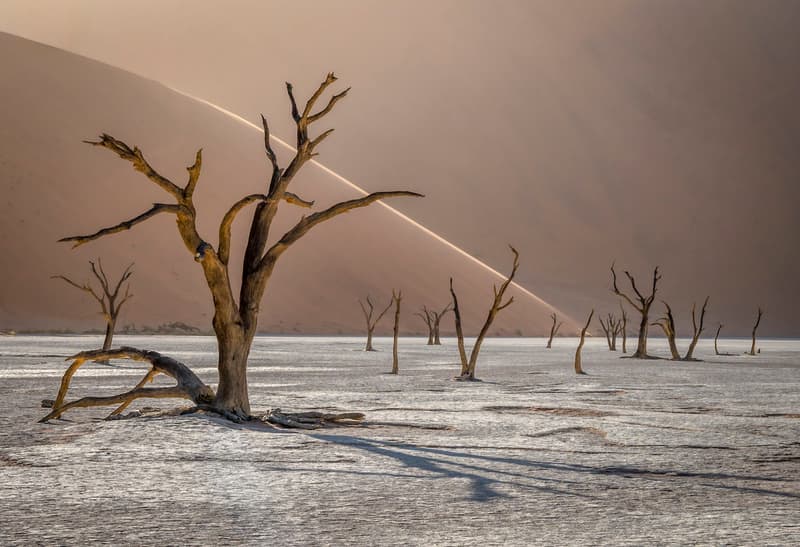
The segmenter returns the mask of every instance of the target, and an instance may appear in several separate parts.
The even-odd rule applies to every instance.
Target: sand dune
[[[135,296],[119,322],[142,324],[181,321],[208,329],[212,311],[200,270],[183,247],[170,217],[155,218],[129,231],[70,251],[69,245],[55,243],[62,236],[87,233],[138,214],[166,197],[130,166],[106,152],[79,142],[105,131],[140,147],[163,174],[181,182],[197,148],[204,147],[204,168],[196,195],[201,233],[214,242],[218,220],[230,204],[246,193],[262,191],[268,179],[261,134],[221,113],[148,80],[78,56],[7,35],[0,35],[6,77],[0,85],[0,98],[6,109],[0,134],[0,162],[3,190],[0,225],[5,237],[0,275],[4,289],[0,298],[0,328],[88,328],[101,322],[93,305],[83,294],[49,277],[60,272],[82,280],[88,278],[87,260],[101,255],[109,271],[118,273],[130,260],[136,263],[132,285]],[[423,332],[423,323],[410,314],[423,304],[439,307],[448,302],[448,276],[455,276],[469,330],[475,331],[485,315],[495,279],[491,273],[384,208],[375,206],[348,214],[313,232],[289,251],[278,266],[266,296],[260,329],[267,332],[352,333],[361,330],[362,316],[356,300],[370,293],[379,302],[387,301],[392,287],[403,289],[404,332]],[[541,334],[547,327],[549,308],[516,290],[516,303],[497,319],[497,334]],[[359,195],[320,169],[311,165],[292,189],[321,206]],[[286,207],[279,219],[279,227],[288,227],[303,211]],[[234,241],[243,241],[246,221],[238,222]],[[425,192],[423,181],[410,181],[406,187]]]

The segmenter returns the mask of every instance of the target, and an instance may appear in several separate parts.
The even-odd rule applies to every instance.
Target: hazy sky
[[[530,260],[519,280],[575,313],[595,304],[615,304],[608,291],[608,265],[613,258],[645,277],[657,262],[664,270],[664,294],[685,317],[690,302],[711,293],[717,319],[744,329],[759,302],[768,308],[764,327],[780,334],[800,333],[795,283],[800,271],[800,252],[797,247],[800,163],[794,150],[800,139],[800,76],[795,65],[800,46],[800,3],[784,1],[679,1],[463,2],[229,2],[139,2],[124,7],[105,2],[3,2],[0,6],[0,29],[95,58],[218,103],[254,121],[264,111],[281,137],[292,138],[283,82],[290,79],[305,96],[328,70],[334,70],[353,91],[330,122],[338,130],[322,152],[321,161],[367,188],[410,187],[427,193],[427,199],[400,207],[496,266],[503,266],[506,242],[514,242]]]

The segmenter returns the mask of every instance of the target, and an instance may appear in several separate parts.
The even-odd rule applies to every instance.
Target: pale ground
[[[67,415],[68,420],[40,426],[40,399],[54,397],[67,354],[97,346],[98,337],[0,337],[0,544],[123,544],[384,545],[607,544],[798,545],[800,535],[800,341],[763,341],[761,355],[713,357],[710,342],[702,341],[696,355],[710,360],[696,363],[622,360],[602,348],[603,340],[590,340],[584,350],[585,377],[571,373],[575,339],[557,339],[549,352],[541,339],[497,339],[486,342],[477,371],[482,383],[453,382],[458,356],[452,339],[440,347],[426,347],[421,339],[401,339],[401,376],[386,375],[391,359],[389,339],[377,339],[378,353],[361,352],[361,338],[258,338],[249,369],[253,408],[359,410],[371,421],[447,427],[428,429],[389,425],[326,429],[313,432],[264,430],[200,416],[97,421],[101,413],[79,409]],[[214,339],[198,337],[118,337],[119,343],[154,349],[187,362],[210,383],[215,379]],[[74,396],[131,388],[144,369],[123,362],[121,367],[87,365],[74,382]],[[745,340],[724,340],[721,350],[740,353],[750,346]],[[662,340],[651,341],[657,353],[665,354]],[[146,403],[170,408],[171,400]]]

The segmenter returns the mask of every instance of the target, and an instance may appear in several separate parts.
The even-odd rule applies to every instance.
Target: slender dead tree
[[[563,322],[557,322],[557,317],[556,313],[552,313],[550,316],[552,320],[552,324],[549,337],[547,342],[546,349],[551,349],[553,338],[557,335],[558,331],[563,324]]]
[[[414,314],[418,316],[426,323],[428,330],[428,336],[427,345],[434,345],[434,328],[433,317],[432,313],[428,310],[426,306],[422,306],[422,313],[418,312]]]
[[[699,338],[704,329],[704,319],[707,307],[710,298],[707,296],[703,304],[699,317],[699,324],[696,315],[696,304],[693,302],[692,309],[692,318],[693,336],[686,354],[683,359],[685,361],[689,361],[698,360],[693,357],[693,353],[699,340]]]
[[[751,348],[748,355],[755,356],[756,354],[756,332],[762,318],[763,312],[759,305],[757,313],[757,319],[752,331],[752,341]]]
[[[627,314],[620,300],[619,305],[621,312],[621,321],[620,332],[622,336],[622,353],[627,353]]]
[[[399,373],[398,352],[399,320],[400,314],[400,306],[402,298],[402,291],[397,290],[397,293],[392,289],[392,302],[395,306],[393,337],[393,361],[391,373],[396,375]]]
[[[670,307],[668,303],[662,300],[666,310],[664,317],[660,318],[655,322],[652,325],[661,327],[668,341],[669,346],[672,358],[672,360],[681,360],[679,352],[677,348],[675,336],[676,336],[676,332],[674,318]]]
[[[604,332],[606,338],[609,351],[616,351],[616,340],[621,328],[621,322],[613,314],[609,313],[605,322],[601,317],[598,317],[601,327]]]
[[[100,258],[97,262],[89,261],[92,274],[98,281],[100,285],[100,291],[95,291],[88,281],[81,285],[63,275],[52,276],[53,279],[60,279],[74,287],[90,294],[100,305],[106,324],[106,329],[102,349],[107,350],[111,347],[118,317],[122,306],[133,296],[130,292],[130,282],[128,281],[132,274],[133,262],[127,267],[113,287],[104,270]],[[121,288],[127,281],[124,294],[120,295]]]
[[[576,374],[587,374],[582,370],[581,357],[581,351],[585,341],[585,335],[588,328],[591,322],[594,313],[594,309],[592,309],[588,317],[586,325],[581,329],[580,335],[580,339],[579,344],[576,351],[574,363],[574,369]]]
[[[373,333],[377,324],[383,317],[392,305],[393,301],[392,299],[385,308],[381,311],[377,317],[373,321],[374,306],[369,295],[366,298],[367,306],[365,307],[361,300],[358,301],[365,318],[367,329],[367,339],[365,349],[365,351],[374,351],[372,344]]]
[[[264,192],[245,196],[234,203],[220,221],[217,248],[202,238],[197,228],[197,216],[193,196],[201,173],[202,151],[198,151],[193,165],[187,168],[189,180],[182,187],[158,172],[146,159],[142,151],[106,134],[88,144],[107,149],[127,161],[173,200],[168,203],[157,203],[138,216],[88,235],[72,236],[61,240],[78,246],[111,234],[127,230],[159,214],[174,214],[179,234],[187,250],[201,267],[213,301],[215,311],[212,324],[217,338],[219,383],[210,408],[226,416],[246,419],[250,417],[250,405],[246,372],[249,353],[256,330],[263,295],[277,262],[288,248],[304,236],[313,228],[339,215],[385,198],[405,196],[422,197],[418,193],[407,191],[376,192],[354,199],[337,203],[325,209],[304,216],[291,228],[268,245],[272,225],[282,201],[306,209],[314,204],[288,191],[288,187],[304,165],[318,155],[316,149],[334,130],[325,130],[315,137],[308,136],[310,127],[325,117],[347,93],[348,89],[332,95],[325,106],[314,112],[318,101],[337,78],[330,72],[302,109],[297,104],[291,83],[286,85],[292,115],[296,128],[296,151],[289,164],[282,168],[271,145],[267,120],[262,116],[265,152],[273,170]],[[244,253],[238,302],[233,292],[229,264],[231,249],[231,228],[238,213],[250,205],[256,205]]]
[[[433,319],[433,334],[434,338],[433,343],[435,345],[441,345],[440,332],[440,322],[444,315],[452,311],[452,302],[450,302],[440,311],[432,311]]]
[[[723,355],[719,352],[718,347],[718,340],[720,333],[720,332],[724,325],[721,323],[719,323],[718,327],[715,334],[714,343],[715,355],[720,356],[718,355]]]
[[[615,264],[612,262],[611,269],[613,285],[612,290],[616,295],[621,297],[627,301],[632,307],[640,313],[641,319],[638,337],[637,348],[632,357],[637,358],[651,358],[647,352],[648,318],[650,308],[654,300],[657,289],[657,284],[661,277],[658,266],[654,269],[651,293],[647,296],[643,295],[637,287],[634,278],[628,271],[623,271],[628,278],[639,304],[626,294],[620,291],[617,285],[617,276],[614,268]]]
[[[458,344],[459,354],[461,361],[461,373],[457,379],[475,381],[475,370],[481,346],[486,335],[497,314],[513,302],[513,296],[503,303],[504,294],[514,277],[519,267],[519,253],[513,246],[509,246],[514,256],[512,270],[507,278],[498,289],[496,285],[493,286],[494,298],[486,320],[478,335],[468,358],[465,349],[461,317],[456,294],[453,287],[453,279],[450,277],[450,285]]]

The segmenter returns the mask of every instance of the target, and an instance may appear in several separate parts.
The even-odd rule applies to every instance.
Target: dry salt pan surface
[[[377,339],[378,352],[364,353],[360,338],[262,338],[255,341],[249,376],[253,409],[363,411],[369,425],[309,431],[288,431],[234,424],[206,416],[146,418],[104,422],[101,411],[78,409],[52,424],[39,424],[41,398],[54,398],[67,355],[99,345],[96,337],[16,337],[0,338],[0,544],[271,545],[510,545],[612,544],[798,545],[800,534],[800,341],[762,341],[760,356],[743,356],[747,340],[724,340],[721,349],[737,355],[714,356],[710,342],[701,342],[696,354],[707,362],[630,361],[604,349],[602,340],[589,340],[582,356],[588,377],[571,373],[575,339],[557,339],[548,351],[542,339],[498,339],[486,341],[478,367],[479,383],[453,382],[458,353],[452,340],[431,348],[418,339],[401,339],[401,376],[385,375],[391,364],[390,340]],[[202,337],[118,337],[118,343],[157,350],[191,364],[207,382],[215,382],[214,340]],[[119,361],[116,366],[86,365],[74,380],[73,397],[130,389],[143,373],[143,366]],[[166,408],[186,402],[161,400],[137,404]],[[651,341],[655,354],[667,354],[661,340]]]

